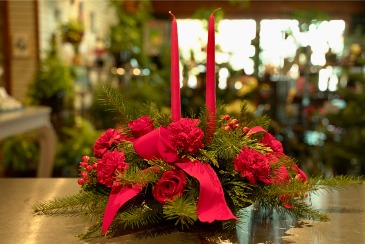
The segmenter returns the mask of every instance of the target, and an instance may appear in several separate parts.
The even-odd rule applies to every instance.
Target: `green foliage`
[[[43,99],[47,99],[52,97],[59,93],[63,93],[65,95],[69,94],[70,96],[72,93],[72,83],[73,81],[70,68],[66,66],[58,56],[57,57],[56,50],[57,50],[55,44],[51,43],[51,47],[46,56],[41,62],[36,72],[33,80],[29,86],[28,94],[31,98],[35,104],[39,104]]]
[[[60,27],[61,32],[63,40],[69,42],[73,44],[77,44],[81,42],[84,32],[84,30],[85,28],[83,23],[77,20],[73,19],[72,19],[67,22],[62,24]]]
[[[128,129],[127,125],[130,120],[138,118],[139,116],[146,115],[155,119],[154,123],[156,127],[164,125],[165,126],[171,122],[169,112],[162,112],[159,108],[159,106],[164,103],[161,100],[147,103],[149,94],[158,94],[159,86],[149,89],[143,86],[143,89],[136,87],[135,88],[123,89],[115,88],[109,85],[106,85],[95,90],[94,96],[98,102],[93,105],[92,112],[93,117],[98,120],[107,120],[102,125],[96,127],[103,129],[112,128],[115,124],[124,125],[124,128]],[[127,101],[139,101],[131,103]],[[140,95],[137,95],[138,91]]]
[[[244,208],[254,203],[251,199],[251,197],[253,193],[253,188],[246,182],[244,182],[237,172],[232,170],[233,171],[228,172],[220,171],[220,173],[222,181],[222,185],[225,190],[226,188],[227,197],[228,195],[227,201],[231,202],[230,206],[233,211],[233,212],[237,213],[240,209]]]
[[[143,226],[153,225],[158,223],[162,220],[161,211],[161,205],[154,201],[150,201],[143,204],[135,205],[131,206],[124,211],[119,214],[115,220],[112,229],[115,228],[119,230],[123,230],[130,229],[139,228]]]
[[[313,177],[309,178],[308,184],[311,186],[310,191],[319,191],[317,190],[333,191],[342,189],[352,185],[362,184],[365,180],[365,176],[342,175],[336,175],[338,176],[333,176],[324,178],[320,176],[318,177]]]
[[[124,125],[125,128],[129,128],[126,126],[131,119],[136,117],[136,111],[132,109],[131,108],[119,90],[110,86],[103,86],[100,90],[99,96],[98,99],[99,104],[105,109],[111,112],[117,116],[113,119],[117,120],[118,119],[119,124]]]
[[[37,136],[34,132],[28,132],[21,135],[13,136],[5,139],[1,142],[2,156],[2,161],[5,171],[15,172],[19,172],[23,173],[28,171],[31,169],[35,170],[39,162],[39,148]]]
[[[82,216],[86,217],[90,219],[99,219],[103,214],[108,197],[107,195],[99,194],[95,192],[84,191],[80,191],[80,193],[74,195],[56,198],[52,200],[34,205],[33,209],[35,214],[40,215],[51,215],[78,216]]]
[[[118,53],[122,51],[127,51],[131,52],[135,56],[139,56],[138,60],[142,62],[145,58],[143,56],[143,31],[148,20],[152,18],[151,11],[152,10],[150,1],[130,1],[110,0],[109,2],[112,9],[115,11],[118,22],[115,25],[111,26],[109,35],[108,40],[110,44],[109,49],[112,53]],[[129,8],[130,3],[131,4],[136,6],[130,6],[133,8]]]
[[[180,197],[175,198],[167,204],[163,206],[163,213],[166,219],[167,220],[171,220],[175,221],[175,225],[180,225],[180,229],[188,228],[196,222],[198,218],[196,211],[196,200],[195,196],[190,194],[187,194],[187,195]]]
[[[81,157],[85,155],[93,155],[92,147],[95,141],[100,135],[102,131],[95,130],[91,123],[85,119],[81,117],[75,117],[75,123],[70,126],[65,126],[61,128],[62,137],[57,145],[57,152],[55,160],[55,171],[63,171],[62,175],[73,176],[77,176],[79,163],[81,161]]]
[[[143,184],[153,183],[157,181],[160,177],[161,176],[154,171],[155,170],[150,170],[142,171],[139,167],[132,165],[131,165],[126,173],[120,174],[117,175],[117,176],[119,180],[122,185]]]
[[[155,128],[162,126],[166,126],[171,122],[170,115],[169,113],[162,113],[159,109],[156,103],[152,102],[150,103],[145,105],[141,110],[142,114],[146,114],[147,115],[151,118],[155,118],[154,124]]]

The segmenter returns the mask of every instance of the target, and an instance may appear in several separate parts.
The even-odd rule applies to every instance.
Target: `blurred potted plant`
[[[72,44],[75,48],[76,53],[78,48],[78,47],[82,40],[82,38],[84,34],[84,25],[82,22],[75,20],[72,19],[67,22],[61,25],[61,31],[62,39],[64,42],[68,42]]]
[[[142,48],[143,48],[143,30],[147,22],[151,17],[151,5],[150,1],[126,1],[110,0],[110,6],[116,11],[117,23],[111,27],[109,34],[109,50],[114,56],[117,66],[120,67],[127,63],[132,56],[135,56],[139,62],[143,62],[144,60]]]
[[[63,103],[65,95],[71,94],[72,90],[72,77],[70,68],[65,65],[56,53],[56,45],[53,37],[51,40],[51,47],[46,56],[44,60],[41,61],[34,78],[32,82],[29,87],[28,94],[31,98],[33,104],[46,105],[52,107],[52,111],[56,113],[61,111],[63,107]]]

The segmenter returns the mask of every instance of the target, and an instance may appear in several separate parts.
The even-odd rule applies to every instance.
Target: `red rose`
[[[267,146],[271,148],[275,154],[282,155],[284,150],[283,151],[283,147],[280,141],[279,141],[273,136],[270,133],[266,132],[268,133],[264,133],[264,135],[261,140],[261,144],[262,143]]]
[[[122,140],[131,141],[130,139],[126,137],[121,133],[114,129],[110,128],[101,135],[96,141],[93,147],[95,157],[102,158],[105,153],[110,150],[112,146],[115,146],[119,144]]]
[[[111,152],[107,152],[103,155],[102,159],[98,161],[97,166],[97,181],[102,184],[103,184],[108,187],[112,187],[117,171],[121,173],[128,169],[128,165],[125,161],[125,157],[124,153],[119,151],[115,149]]]
[[[246,147],[241,150],[240,154],[238,154],[234,160],[234,169],[239,172],[240,172],[242,177],[247,179],[251,184],[257,184],[257,181],[260,181],[266,184],[271,184],[270,177],[269,179],[270,173],[270,167],[269,162],[266,156],[252,149]]]
[[[152,192],[155,199],[162,204],[166,204],[166,200],[171,200],[176,196],[181,196],[183,192],[186,182],[186,177],[185,173],[181,170],[172,170],[164,173],[162,175],[161,179],[157,181],[156,185],[153,188]]]
[[[169,130],[170,134],[169,138],[171,142],[172,146],[176,148],[176,150],[180,149],[181,150],[193,154],[198,152],[200,148],[204,148],[204,145],[202,141],[204,134],[201,128],[200,129],[197,125],[200,121],[187,118],[183,118],[179,120],[170,124],[167,129]]]
[[[154,119],[149,119],[149,117],[147,116],[143,116],[141,117],[128,123],[129,128],[132,130],[132,133],[135,139],[136,139],[152,131],[153,131],[154,127],[153,128]]]

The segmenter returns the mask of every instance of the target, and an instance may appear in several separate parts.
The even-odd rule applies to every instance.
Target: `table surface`
[[[80,217],[52,217],[33,215],[32,206],[37,203],[52,199],[56,197],[74,194],[78,192],[80,188],[74,178],[0,178],[0,242],[4,244],[23,243],[85,243],[87,242],[78,240],[77,235],[85,231],[91,224],[86,222]],[[345,188],[340,191],[326,192],[310,197],[312,204],[317,208],[328,213],[331,220],[327,222],[301,220],[293,222],[289,219],[277,218],[260,218],[256,216],[253,218],[251,234],[248,241],[241,243],[361,243],[365,243],[365,184]],[[104,238],[92,240],[86,243],[122,243],[145,244],[181,243],[188,244],[200,243],[198,236],[184,233],[176,233],[170,235],[140,240],[131,235],[108,239]]]

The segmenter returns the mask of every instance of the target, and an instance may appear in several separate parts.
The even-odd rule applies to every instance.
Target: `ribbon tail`
[[[141,192],[143,187],[140,187],[142,186],[136,184],[131,187],[133,188],[119,186],[113,187],[108,200],[104,214],[102,225],[102,234],[104,235],[108,229],[114,219],[115,216],[120,208],[129,200],[134,197],[139,193]]]
[[[213,169],[209,164],[203,163],[197,160],[193,162],[190,161],[182,163],[176,163],[175,165],[183,170],[188,174],[198,180],[200,184],[200,190],[198,202],[197,207],[197,211],[198,217],[201,222],[206,222],[210,223],[216,220],[226,220],[233,219],[238,220],[238,218],[233,214],[229,208],[226,203],[222,186],[218,177]]]
[[[249,132],[251,134],[253,134],[261,132],[267,133],[267,131],[261,127],[259,126],[255,126],[251,128]]]

